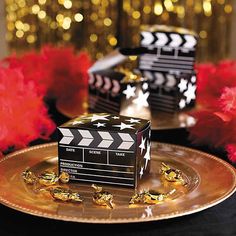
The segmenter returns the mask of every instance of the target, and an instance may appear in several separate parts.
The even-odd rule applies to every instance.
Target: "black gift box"
[[[195,106],[196,90],[196,77],[194,69],[197,40],[196,33],[187,29],[162,25],[154,25],[152,26],[146,25],[141,27],[141,35],[140,46],[147,50],[146,52],[139,57],[139,63],[138,67],[144,76],[150,80],[150,106],[152,110],[159,110],[171,113],[194,107]]]
[[[150,121],[147,120],[105,113],[93,113],[85,116],[81,116],[71,120],[58,127],[58,147],[59,169],[59,174],[63,171],[69,173],[71,180],[85,182],[107,184],[119,186],[124,186],[136,188],[143,177],[149,172],[150,166],[150,148],[151,144],[150,139],[151,134]]]

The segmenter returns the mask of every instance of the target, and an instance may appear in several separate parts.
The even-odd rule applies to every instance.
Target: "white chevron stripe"
[[[89,131],[87,130],[78,130],[78,131],[81,135],[83,138],[93,139],[93,137]]]
[[[127,133],[119,133],[117,134],[121,137],[122,141],[133,142],[134,142],[133,138]]]
[[[156,35],[158,39],[155,43],[156,46],[165,46],[169,40],[166,34],[164,33],[156,33]]]
[[[144,46],[152,44],[152,43],[154,40],[154,35],[153,37],[152,33],[148,32],[143,31],[145,32],[141,32],[141,34],[143,37],[142,42],[141,40],[141,45]]]
[[[59,128],[60,131],[64,137],[58,142],[61,144],[69,144],[74,138],[74,137],[70,130],[69,129]]]
[[[63,137],[60,141],[59,143],[62,144],[70,144],[70,142],[75,138],[73,137]]]
[[[163,73],[155,72],[154,74],[156,79],[154,83],[154,84],[158,85],[162,85],[164,83],[165,79]]]
[[[170,34],[170,37],[172,40],[169,45],[169,46],[174,47],[179,47],[182,43],[183,41],[180,35],[178,34]]]
[[[174,75],[168,74],[166,75],[167,81],[166,86],[169,87],[174,87],[176,84],[176,79]]]
[[[93,140],[94,139],[83,139],[77,144],[80,146],[89,146]]]
[[[110,132],[106,132],[100,131],[98,132],[99,134],[102,138],[103,139],[110,140],[114,140],[110,134],[108,133]]]
[[[124,150],[130,149],[131,145],[132,146],[134,142],[133,138],[128,134],[126,133],[118,133],[118,134],[121,138],[123,142],[122,142],[118,148],[119,149],[126,149]]]
[[[116,94],[120,91],[120,85],[118,81],[116,80],[112,80],[113,85],[112,92]]]
[[[145,77],[150,80],[154,80],[152,79],[154,78],[152,73],[149,71],[145,71],[143,72]]]
[[[70,137],[74,137],[70,130],[65,128],[59,128],[60,132],[64,135],[62,136]]]
[[[95,86],[98,88],[102,86],[103,82],[103,80],[101,76],[100,75],[96,75],[97,82],[96,80]]]
[[[190,35],[185,35],[184,37],[186,41],[186,43],[182,46],[185,48],[193,48],[196,44],[197,42],[194,36]]]
[[[108,133],[110,132],[106,132],[100,131],[98,132],[102,139],[103,139],[98,146],[99,147],[106,148],[110,147],[110,146],[113,142],[114,140],[110,134]]]
[[[133,142],[122,142],[120,146],[119,145],[118,149],[126,149],[124,150],[130,149],[130,148],[133,144]]]
[[[83,146],[89,146],[94,139],[90,132],[87,130],[78,130],[78,131],[81,135],[83,138],[78,144],[78,145]]]
[[[104,78],[105,84],[103,88],[108,91],[110,89],[112,85],[111,80],[108,78],[106,77]]]
[[[94,75],[90,73],[89,74],[89,84],[93,84],[95,80]]]
[[[109,148],[110,146],[113,142],[113,140],[105,140],[101,141],[101,142],[98,146],[98,147],[103,148]]]

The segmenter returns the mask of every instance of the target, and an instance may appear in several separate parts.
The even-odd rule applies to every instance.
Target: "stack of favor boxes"
[[[196,93],[196,75],[194,70],[196,46],[197,46],[197,38],[195,33],[186,29],[162,25],[156,25],[150,26],[146,25],[141,27],[140,33],[141,35],[139,47],[133,48],[118,48],[96,62],[89,70],[90,79],[89,82],[89,112],[110,112],[122,115],[132,116],[134,115],[143,118],[150,118],[153,112],[164,112],[172,114],[195,107]],[[137,55],[138,61],[134,71],[140,75],[138,76],[129,71],[129,76],[123,71],[116,70],[118,66],[123,66],[131,55]],[[136,75],[136,79],[131,78]]]
[[[146,49],[145,53],[139,57],[139,61],[138,68],[149,81],[150,92],[149,101],[151,109],[164,112],[173,113],[195,107],[196,91],[196,77],[194,69],[196,48],[197,44],[197,38],[195,33],[187,29],[162,25],[145,25],[141,27],[141,35],[140,46]]]

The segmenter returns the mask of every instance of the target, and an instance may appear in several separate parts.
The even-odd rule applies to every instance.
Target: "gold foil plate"
[[[78,191],[84,198],[84,203],[69,203],[57,201],[43,194],[38,194],[34,192],[30,186],[25,184],[21,177],[22,171],[28,167],[37,174],[47,170],[57,170],[57,143],[52,143],[35,146],[15,152],[7,156],[0,161],[0,202],[9,207],[33,215],[49,218],[68,221],[94,223],[124,223],[153,221],[181,216],[201,211],[220,203],[232,195],[236,189],[236,173],[234,168],[226,162],[216,157],[196,150],[174,145],[153,142],[152,147],[151,172],[140,185],[139,189],[153,189],[165,192],[175,188],[176,192],[170,198],[159,204],[153,205],[129,205],[128,203],[135,190],[128,188],[121,188],[110,186],[102,186],[114,195],[114,209],[98,206],[92,202],[92,196],[93,190],[90,184],[70,183],[69,187]],[[187,185],[183,186],[168,182],[162,182],[159,173],[160,165],[163,161],[172,166],[181,170]]]

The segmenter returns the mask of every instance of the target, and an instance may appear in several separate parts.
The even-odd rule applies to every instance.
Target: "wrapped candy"
[[[34,173],[28,169],[27,168],[24,172],[23,170],[22,177],[25,183],[30,184],[35,184],[38,180],[38,179]]]
[[[94,194],[93,195],[93,202],[98,205],[103,206],[107,206],[112,209],[113,209],[113,202],[112,204],[113,199],[113,195],[110,193],[106,191],[103,191],[102,187],[98,186],[94,184],[92,184],[92,186],[95,190]]]
[[[39,178],[39,183],[42,185],[48,186],[53,185],[57,183],[58,183],[59,179],[62,183],[66,183],[69,182],[69,177],[68,173],[64,172],[59,175],[59,176],[55,174],[57,173],[46,171],[41,174],[40,174],[38,178]]]
[[[62,187],[58,185],[59,181],[62,183],[68,183],[69,181],[69,174],[65,172],[62,172],[59,176],[54,172],[50,171],[46,171],[37,176],[31,171],[27,168],[22,174],[23,181],[27,184],[29,184],[34,186],[34,191],[38,193],[38,192],[42,193],[46,192],[47,193],[49,192],[50,194],[54,199],[66,202],[72,201],[73,202],[82,202],[83,200],[80,195],[77,191],[73,191],[67,188]]]
[[[154,190],[146,191],[144,191],[140,193],[135,193],[131,198],[129,202],[129,204],[157,204],[161,202],[176,191],[175,189],[174,189],[169,192],[165,194]]]
[[[36,185],[37,184],[45,186],[49,186],[57,184],[59,180],[63,183],[68,183],[69,181],[69,174],[65,172],[62,172],[59,176],[54,172],[50,171],[46,171],[37,176],[31,171],[28,169],[26,169],[26,170],[22,172],[22,177],[25,183],[28,184],[32,184]]]
[[[160,173],[164,176],[166,180],[171,182],[182,183],[180,184],[184,185],[186,184],[183,178],[183,175],[181,171],[177,169],[172,168],[168,165],[163,162],[161,164],[161,168]]]
[[[80,203],[84,201],[83,200],[81,196],[77,191],[73,191],[67,188],[60,187],[50,188],[50,193],[51,195],[54,199],[62,201],[67,202],[71,201]]]

